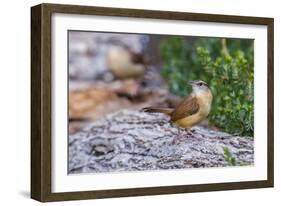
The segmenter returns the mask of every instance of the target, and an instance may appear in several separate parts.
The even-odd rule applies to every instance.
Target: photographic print
[[[254,39],[206,37],[166,35],[121,33],[69,30],[68,35],[68,109],[69,115],[68,174],[120,172],[222,167],[247,167],[254,166]]]

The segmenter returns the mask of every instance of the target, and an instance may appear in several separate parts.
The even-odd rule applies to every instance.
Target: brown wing
[[[183,118],[194,114],[199,110],[199,106],[195,97],[190,96],[186,98],[180,103],[179,104],[172,113],[171,115],[171,119],[172,121],[176,121]]]

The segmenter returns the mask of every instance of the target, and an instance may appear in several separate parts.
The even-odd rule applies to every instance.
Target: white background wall
[[[0,107],[0,137],[1,141],[0,148],[0,201],[1,205],[9,205],[13,204],[22,205],[39,205],[39,203],[29,198],[30,170],[30,72],[30,6],[38,4],[42,1],[32,0],[27,1],[17,0],[2,0],[0,8],[1,21],[0,44],[0,92],[1,96]],[[176,0],[109,0],[105,1],[99,0],[81,0],[79,1],[69,0],[45,1],[47,3],[61,3],[103,6],[135,8],[180,11],[239,15],[266,16],[275,18],[275,125],[275,188],[265,189],[244,190],[217,192],[154,196],[126,198],[120,198],[101,200],[94,200],[48,203],[48,205],[113,205],[167,205],[194,205],[198,206],[203,205],[222,205],[226,206],[243,205],[280,205],[281,195],[281,166],[280,162],[281,158],[281,136],[280,117],[281,93],[279,92],[281,77],[280,73],[281,61],[281,49],[280,45],[281,31],[281,17],[280,6],[276,0]]]

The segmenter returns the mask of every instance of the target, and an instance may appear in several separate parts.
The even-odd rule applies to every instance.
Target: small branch
[[[227,43],[225,38],[223,38],[221,39],[222,49],[222,54],[226,56],[230,56],[227,46]]]

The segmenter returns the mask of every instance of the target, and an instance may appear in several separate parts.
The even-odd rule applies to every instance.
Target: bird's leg
[[[173,143],[177,144],[175,143],[178,143],[181,139],[185,139],[186,138],[184,134],[182,134],[183,131],[187,131],[186,130],[185,128],[177,127],[177,135],[175,138],[174,136]]]
[[[177,134],[173,139],[172,143],[175,144],[177,144],[181,138],[181,128],[179,127],[177,127],[177,133],[176,131]]]
[[[186,131],[188,135],[193,136],[195,133],[195,129],[189,128],[185,128],[185,132]]]

